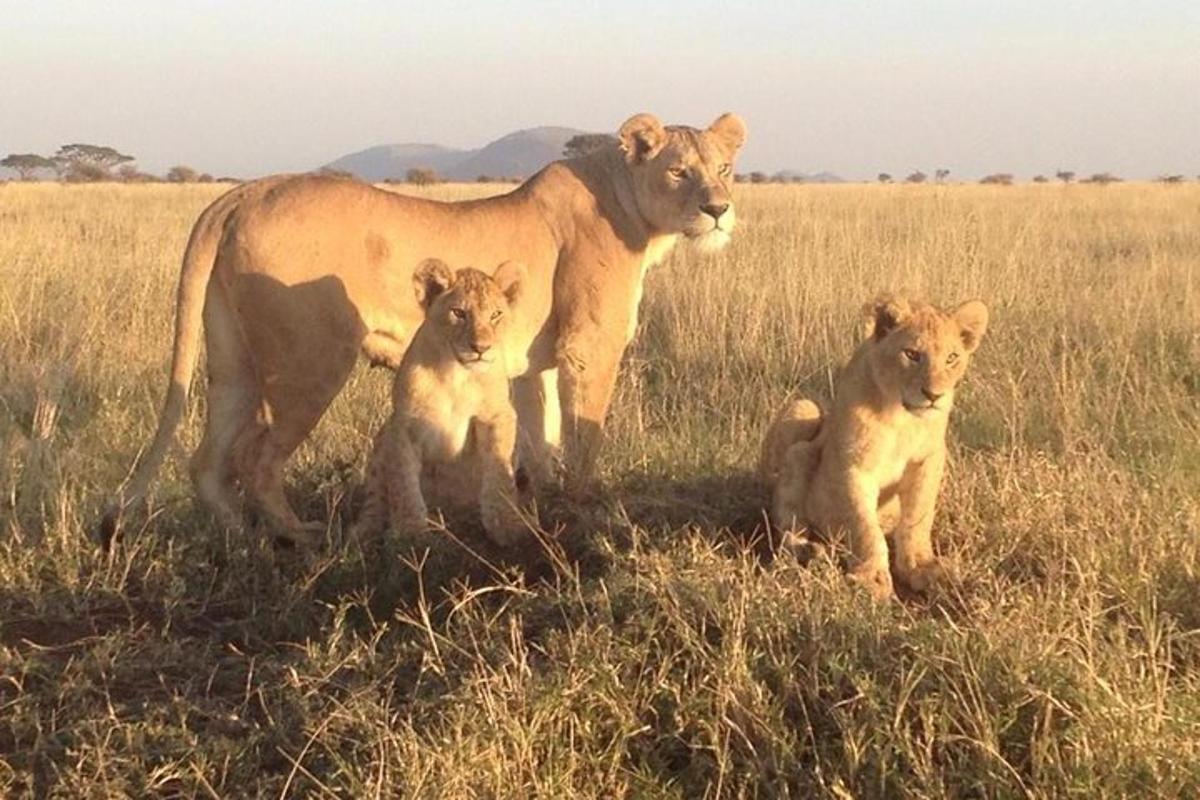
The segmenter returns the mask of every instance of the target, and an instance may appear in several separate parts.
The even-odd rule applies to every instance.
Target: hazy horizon
[[[288,4],[215,2],[198,12],[138,1],[113,10],[79,0],[24,6],[9,12],[0,35],[1,152],[52,153],[65,142],[107,144],[134,155],[143,169],[159,173],[178,163],[217,175],[247,176],[312,169],[352,152],[383,144],[424,142],[471,149],[517,129],[554,125],[610,132],[632,113],[649,110],[667,122],[703,126],[723,111],[736,111],[747,120],[751,135],[738,170],[833,172],[851,180],[946,168],[964,180],[997,171],[1027,176],[1062,169],[1145,178],[1167,173],[1200,175],[1200,3],[1162,2],[1151,8],[1113,1],[1056,3],[921,2],[875,7],[800,2],[740,8],[726,4],[663,2],[650,6],[618,0],[598,12],[531,0],[496,6],[455,2],[410,9],[369,2],[328,10],[311,0]]]

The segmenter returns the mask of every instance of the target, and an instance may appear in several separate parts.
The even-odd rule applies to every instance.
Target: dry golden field
[[[184,459],[198,439],[202,391],[152,498],[150,520],[107,557],[87,537],[101,507],[149,436],[166,381],[175,275],[190,225],[220,186],[8,185],[0,197],[0,796],[113,797],[1073,797],[1200,796],[1200,185],[739,187],[739,230],[728,250],[711,257],[680,249],[649,276],[639,335],[627,356],[602,463],[606,495],[588,506],[548,501],[547,541],[537,553],[502,554],[467,530],[420,556],[399,541],[385,560],[342,544],[369,438],[386,412],[387,375],[363,369],[295,461],[290,487],[306,515],[332,519],[326,553],[303,565],[249,535],[223,531],[191,500]],[[961,391],[951,428],[951,462],[935,527],[935,544],[958,564],[962,584],[932,599],[877,606],[850,588],[832,564],[804,568],[773,553],[763,534],[763,493],[749,475],[769,414],[793,388],[827,397],[833,368],[855,347],[858,307],[881,289],[903,290],[945,305],[976,296],[990,304],[993,323]],[[441,186],[426,193],[463,197],[504,187]]]

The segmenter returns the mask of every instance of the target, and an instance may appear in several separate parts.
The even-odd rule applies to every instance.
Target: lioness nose
[[[935,393],[926,388],[922,388],[922,392],[927,399],[932,403],[934,403],[943,396],[944,393]]]
[[[472,343],[471,347],[474,352],[479,355],[482,355],[488,351],[492,346],[490,342],[481,342],[477,341]]]
[[[719,220],[722,215],[728,210],[729,204],[706,204],[701,206],[701,211],[711,216],[716,220]]]

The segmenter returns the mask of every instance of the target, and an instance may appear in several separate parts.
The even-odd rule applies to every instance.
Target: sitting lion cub
[[[508,360],[517,354],[506,353],[504,334],[510,309],[520,290],[525,268],[511,261],[500,265],[492,276],[468,267],[454,273],[443,262],[431,258],[420,265],[412,277],[418,301],[427,313],[404,355],[393,384],[393,413],[377,435],[367,472],[367,500],[355,530],[358,535],[377,533],[389,521],[399,530],[410,534],[428,529],[425,490],[456,503],[477,502],[487,534],[501,546],[514,543],[525,530],[517,506],[512,460],[516,435],[516,417],[509,395]]]
[[[759,473],[773,490],[773,523],[787,533],[811,528],[829,536],[847,535],[852,553],[851,575],[880,599],[894,594],[885,534],[892,533],[897,578],[911,589],[922,592],[946,571],[931,550],[931,528],[946,456],[945,435],[955,389],[987,328],[989,311],[981,301],[968,301],[948,314],[931,306],[885,297],[866,307],[866,337],[838,379],[832,412],[825,417],[812,400],[794,399],[779,413],[766,434]]]

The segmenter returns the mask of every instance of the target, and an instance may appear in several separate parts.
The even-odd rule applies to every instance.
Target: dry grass
[[[146,528],[105,559],[84,534],[151,430],[166,372],[174,275],[191,222],[219,187],[9,186],[0,188],[0,796],[32,796],[827,797],[1197,796],[1200,774],[1200,186],[754,187],[740,190],[741,232],[726,253],[706,259],[682,250],[649,277],[640,336],[627,358],[604,460],[609,497],[590,507],[550,504],[553,534],[539,552],[506,559],[467,530],[419,558],[402,542],[383,560],[339,544],[368,437],[385,412],[386,376],[362,371],[294,464],[295,499],[310,515],[332,517],[331,549],[317,565],[298,565],[249,537],[221,532],[191,501],[181,458],[164,471]],[[965,576],[959,592],[932,602],[876,607],[850,590],[834,568],[773,560],[761,536],[761,494],[748,474],[768,414],[793,386],[823,395],[833,366],[853,348],[857,307],[883,288],[907,290],[945,304],[978,295],[992,306],[993,326],[962,392],[952,429],[952,463],[934,535]],[[425,189],[442,197],[490,192],[497,186]],[[181,439],[188,450],[198,439],[199,401]]]

